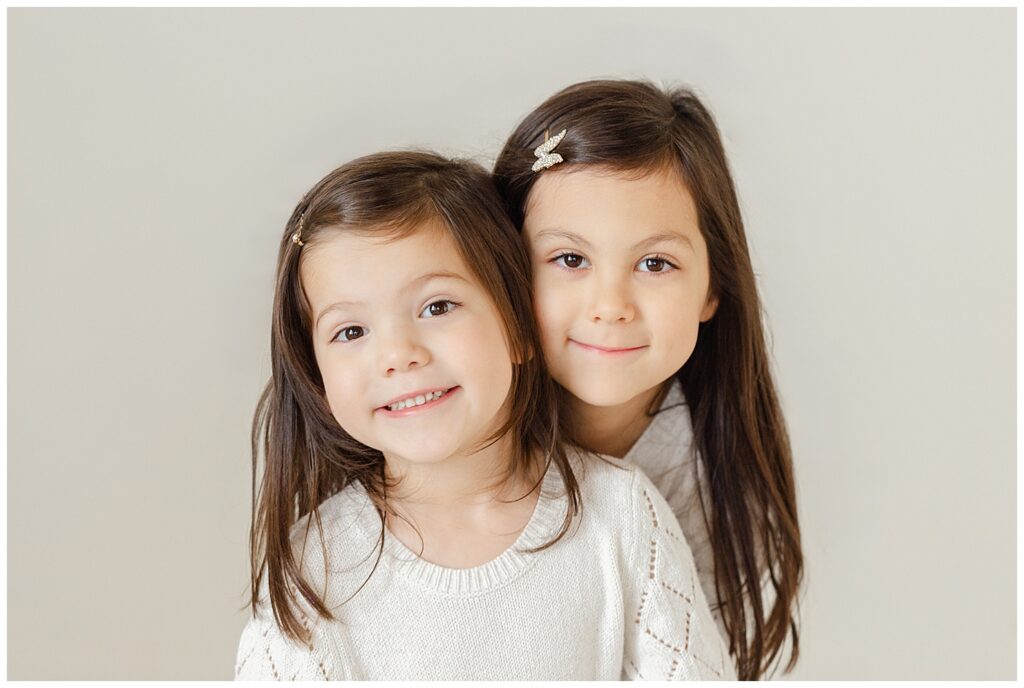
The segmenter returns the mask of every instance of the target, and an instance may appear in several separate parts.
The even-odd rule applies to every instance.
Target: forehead
[[[428,223],[401,234],[383,230],[378,232],[339,229],[327,235],[323,235],[307,247],[299,268],[301,284],[314,314],[326,304],[339,300],[350,300],[368,303],[398,292],[411,281],[426,273],[446,271],[459,275],[469,282],[476,283],[447,229],[435,223]]]
[[[680,174],[671,168],[658,170],[643,176],[591,167],[545,171],[531,189],[525,211],[524,226],[529,235],[545,229],[560,228],[580,232],[591,230],[612,229],[618,234],[638,235],[655,231],[677,231],[693,240],[699,237],[699,224],[696,205]]]

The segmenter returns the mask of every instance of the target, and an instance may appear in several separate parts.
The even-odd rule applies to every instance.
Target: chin
[[[604,407],[612,407],[621,405],[631,400],[646,389],[632,385],[628,386],[611,382],[600,384],[589,381],[588,383],[573,385],[566,385],[566,389],[579,400],[591,406]]]
[[[419,443],[406,446],[397,446],[385,448],[383,453],[396,456],[409,463],[424,465],[439,463],[447,459],[457,451],[455,447],[446,442],[442,443]]]

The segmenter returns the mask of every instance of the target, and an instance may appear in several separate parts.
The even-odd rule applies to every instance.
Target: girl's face
[[[545,171],[533,186],[528,199],[523,232],[529,246],[533,268],[535,303],[545,356],[554,378],[578,399],[593,406],[618,406],[658,387],[687,361],[696,344],[699,323],[712,318],[717,302],[709,293],[709,265],[706,245],[700,231],[694,201],[676,171],[660,171],[637,180],[594,168],[555,170]]]
[[[352,437],[394,459],[414,463],[437,462],[457,454],[465,454],[497,428],[512,381],[512,364],[502,321],[487,292],[480,286],[462,259],[446,229],[428,223],[403,238],[363,235],[339,230],[334,237],[311,245],[300,266],[301,281],[312,312],[314,349],[332,415]]]

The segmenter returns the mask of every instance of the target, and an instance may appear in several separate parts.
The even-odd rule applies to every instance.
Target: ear
[[[708,297],[700,315],[700,322],[706,322],[712,319],[715,314],[716,313],[719,301],[717,297],[709,292]]]

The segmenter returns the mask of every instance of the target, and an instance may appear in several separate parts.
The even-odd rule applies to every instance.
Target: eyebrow
[[[445,270],[441,270],[423,274],[409,281],[401,291],[406,292],[413,289],[422,284],[437,279],[452,279],[468,283],[468,280],[460,274]],[[338,301],[322,309],[318,315],[314,324],[314,329],[318,327],[321,319],[330,312],[343,309],[347,307],[366,305],[362,301]]]
[[[687,244],[691,250],[695,250],[692,241],[685,235],[675,232],[663,232],[643,239],[633,246],[631,250],[645,249],[663,242],[678,242]],[[536,233],[536,239],[547,238],[561,238],[576,242],[589,249],[593,248],[591,244],[581,236],[575,233],[559,229],[547,229]]]

